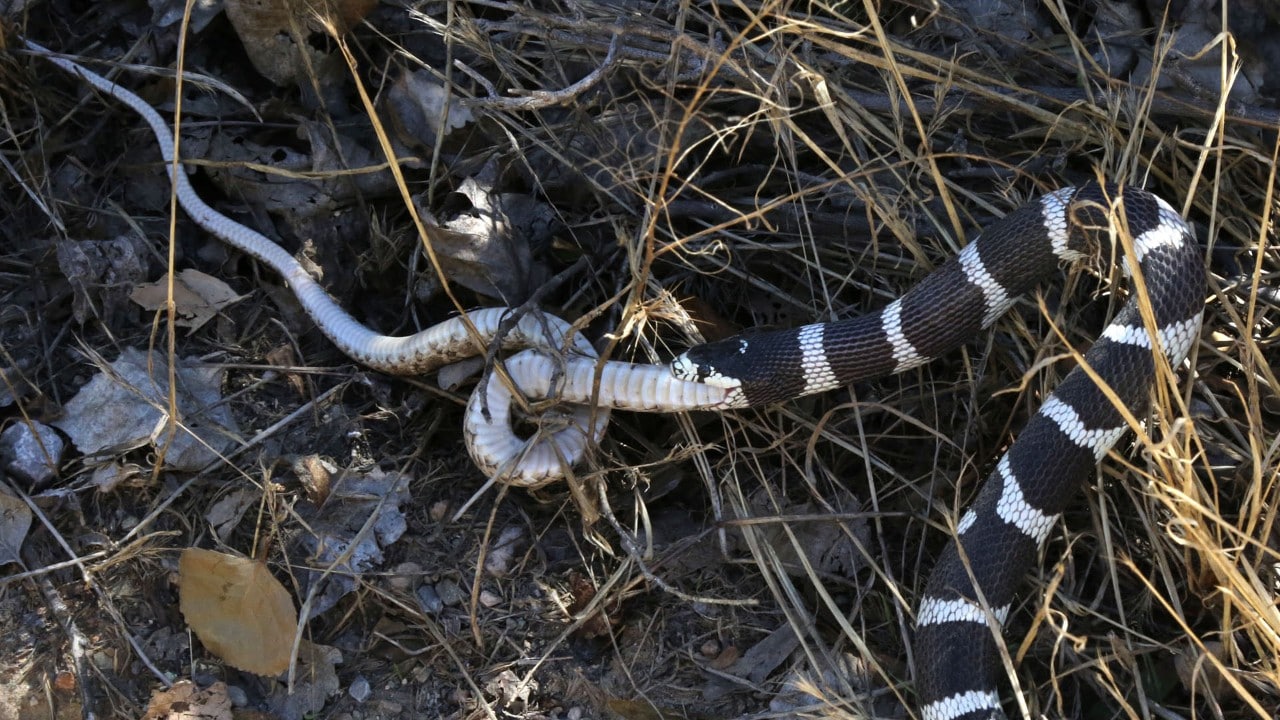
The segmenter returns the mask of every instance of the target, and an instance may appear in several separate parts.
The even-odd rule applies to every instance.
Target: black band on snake
[[[993,323],[1016,299],[1065,262],[1094,257],[1110,235],[1111,217],[1125,219],[1155,322],[1160,349],[1176,369],[1198,336],[1206,284],[1203,261],[1189,225],[1165,201],[1143,190],[1090,185],[1050,193],[994,223],[960,253],[880,312],[844,321],[742,336],[693,348],[672,363],[676,376],[733,388],[749,406],[769,403],[915,367],[959,345]],[[917,691],[924,720],[967,720],[1003,718],[997,688],[1001,657],[992,623],[1004,624],[1016,590],[1055,521],[1093,468],[1128,429],[1121,413],[1082,368],[1075,368],[1045,402],[995,468],[957,526],[958,537],[943,551],[916,614]],[[1157,372],[1151,337],[1143,323],[1138,292],[1131,292],[1128,302],[1084,357],[1085,362],[1135,416],[1144,413]]]

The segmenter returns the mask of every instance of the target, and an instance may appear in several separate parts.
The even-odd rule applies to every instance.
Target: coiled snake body
[[[877,314],[777,333],[741,337],[694,348],[672,363],[678,377],[734,387],[751,405],[824,390],[859,379],[913,368],[964,342],[1005,312],[1015,299],[1063,262],[1095,256],[1118,208],[1127,222],[1160,349],[1174,368],[1182,362],[1199,333],[1206,282],[1203,262],[1189,226],[1162,198],[1134,188],[1118,190],[1093,184],[1054,191],[1000,219],[955,257]],[[1001,657],[990,623],[1004,624],[1018,584],[1056,520],[1094,466],[1129,428],[1121,412],[1106,396],[1106,386],[1132,414],[1143,413],[1157,372],[1151,337],[1144,324],[1141,297],[1136,291],[1083,358],[1098,380],[1079,367],[1072,370],[1018,436],[958,523],[956,540],[947,547],[931,575],[917,617],[918,690],[925,720],[966,720],[1003,717],[995,687]]]
[[[1155,378],[1158,352],[1175,368],[1182,362],[1199,333],[1206,278],[1201,257],[1188,224],[1163,200],[1143,190],[1089,185],[1049,193],[998,221],[954,258],[880,312],[845,321],[744,336],[691,349],[673,361],[671,368],[596,360],[593,346],[564,322],[549,316],[522,318],[511,333],[499,333],[505,309],[474,311],[409,337],[387,337],[371,331],[348,315],[284,249],[205,204],[174,165],[168,126],[153,109],[133,93],[28,41],[28,48],[138,112],[154,131],[183,209],[205,229],[282,274],[318,327],[351,358],[378,370],[398,374],[421,373],[484,351],[492,340],[533,347],[505,361],[506,371],[527,397],[543,398],[553,390],[564,402],[596,405],[577,409],[573,426],[530,448],[509,429],[510,392],[495,374],[487,384],[488,414],[473,394],[466,417],[468,448],[487,475],[530,487],[557,477],[603,433],[608,408],[669,412],[696,409],[725,409],[776,402],[915,367],[972,338],[1061,263],[1095,256],[1118,216],[1126,221],[1140,280],[1127,303],[1084,357],[1084,365],[1071,372],[1017,438],[958,522],[957,535],[937,563],[917,613],[916,653],[921,716],[927,720],[966,720],[1003,717],[996,688],[1000,661],[997,627],[1007,618],[1017,584],[1081,481],[1128,429],[1123,412],[1108,399],[1106,388],[1133,414],[1143,413]]]

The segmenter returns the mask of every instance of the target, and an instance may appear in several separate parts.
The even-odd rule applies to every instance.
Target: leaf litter
[[[337,479],[329,490],[322,505],[302,504],[296,508],[302,523],[294,540],[298,556],[306,558],[309,568],[301,574],[308,620],[330,610],[345,596],[355,590],[363,574],[382,566],[384,559],[383,551],[401,538],[407,529],[407,523],[402,506],[410,502],[408,478],[402,474],[374,468],[366,472],[347,472]]]
[[[227,406],[222,402],[221,387],[222,369],[193,358],[180,358],[174,372],[178,383],[174,391],[178,416],[177,431],[169,438],[169,365],[164,353],[125,348],[118,357],[81,388],[66,406],[64,415],[53,424],[67,434],[91,465],[109,463],[114,456],[145,447],[163,454],[164,468],[181,471],[199,471],[214,462],[234,445],[239,435],[236,422]]]

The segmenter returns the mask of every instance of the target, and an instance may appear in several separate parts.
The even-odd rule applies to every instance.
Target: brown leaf
[[[304,21],[305,15],[294,15],[293,7],[296,3],[286,0],[226,0],[225,11],[254,67],[260,74],[279,86],[288,85],[303,77],[308,65],[316,66],[323,64],[323,56],[306,42]],[[311,56],[309,60],[304,59],[303,53]]]
[[[55,676],[52,683],[53,688],[58,692],[67,693],[75,691],[78,683],[76,675],[69,671],[64,670],[58,672]]]
[[[265,676],[276,676],[288,668],[297,620],[297,615],[289,593],[270,573],[264,563],[200,548],[187,548],[179,560],[180,608],[188,624],[209,651],[237,669]]]
[[[307,41],[311,33],[326,32],[326,24],[335,32],[342,34],[361,21],[377,4],[377,0],[226,0],[225,10],[251,61],[260,74],[282,87],[303,77],[309,65],[314,67],[324,63],[325,57]],[[310,64],[303,60],[303,52],[311,56]]]
[[[292,345],[288,344],[282,344],[266,352],[264,359],[266,363],[274,367],[292,367],[298,364]],[[309,397],[306,381],[301,374],[289,372],[285,376],[288,382],[298,396],[305,399]]]
[[[186,269],[175,275],[173,292],[176,315],[175,325],[194,329],[199,328],[215,316],[223,308],[240,300],[244,297],[233,292],[226,283],[205,273],[192,269]],[[156,311],[166,308],[168,293],[168,282],[162,279],[155,282],[138,285],[129,296],[133,301],[147,310]]]
[[[578,636],[587,639],[608,635],[619,621],[621,612],[621,597],[607,603],[593,614],[584,620],[578,630]],[[567,609],[572,614],[577,615],[586,609],[596,598],[597,589],[589,578],[575,571],[571,573],[569,578],[572,597]]]
[[[316,454],[308,454],[297,459],[293,464],[294,471],[305,490],[310,501],[317,507],[324,505],[329,498],[333,476],[338,469]]]

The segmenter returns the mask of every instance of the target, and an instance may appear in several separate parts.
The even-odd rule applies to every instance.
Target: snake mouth
[[[695,347],[673,359],[670,365],[672,375],[683,381],[699,383],[728,390],[740,389],[744,381],[739,377],[728,375],[720,371],[715,363],[705,360],[698,360],[696,356],[709,354],[715,357],[715,352],[710,350],[719,347],[719,342]]]
[[[731,391],[740,391],[743,383],[740,379],[721,374],[714,366],[702,363],[697,363],[691,360],[684,354],[671,361],[671,372],[678,379],[689,382],[693,382]]]
[[[689,358],[686,352],[673,359],[670,364],[670,369],[673,376],[680,380],[690,382],[701,382],[702,378],[700,374],[700,366]]]

